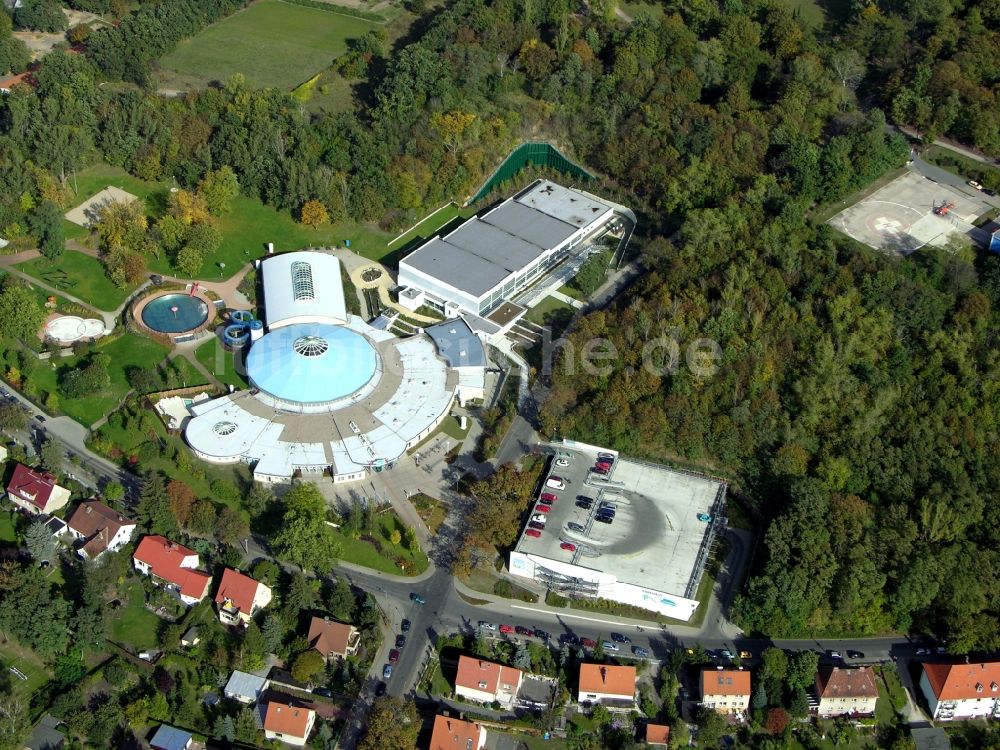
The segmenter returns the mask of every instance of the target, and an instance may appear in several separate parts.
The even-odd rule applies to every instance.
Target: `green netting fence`
[[[565,157],[558,149],[546,142],[535,142],[529,141],[516,148],[499,166],[467,203],[474,203],[489,193],[502,183],[510,179],[528,165],[545,166],[581,180],[591,181],[597,178]]]

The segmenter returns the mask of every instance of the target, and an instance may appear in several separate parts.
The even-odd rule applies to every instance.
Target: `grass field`
[[[102,394],[73,399],[60,399],[60,410],[88,427],[115,408],[130,387],[126,378],[126,370],[131,367],[152,368],[164,358],[168,350],[165,346],[149,338],[131,334],[127,334],[106,342],[100,341],[92,347],[90,351],[98,351],[108,354],[111,359],[111,387]],[[76,367],[80,358],[69,357],[54,360],[52,365],[42,361],[31,375],[43,392],[57,391],[58,372]]]
[[[391,550],[392,554],[408,562],[408,570],[403,571],[391,560],[379,553],[369,542],[359,539],[354,539],[336,529],[333,530],[337,540],[342,546],[341,558],[345,561],[395,575],[404,572],[409,575],[418,575],[428,568],[428,560],[422,549],[413,554],[401,545],[392,545],[388,539],[393,528],[402,531],[402,523],[392,512],[378,516],[372,536],[379,540],[383,550]]]
[[[4,640],[0,645],[0,668],[9,675],[11,688],[15,694],[28,698],[48,681],[49,675],[41,659],[31,650],[21,646],[13,640]],[[12,667],[18,669],[27,679],[23,680],[8,671]]]
[[[112,641],[128,646],[137,651],[156,645],[158,629],[161,621],[156,615],[144,607],[144,592],[141,584],[137,581],[133,581],[124,593],[128,600],[126,605],[112,624]]]
[[[55,264],[43,256],[17,265],[17,269],[61,291],[74,296],[99,310],[112,311],[124,302],[131,290],[118,288],[106,277],[102,263],[95,258],[73,250],[67,250]]]
[[[16,516],[15,511],[11,510],[2,510],[0,513],[0,543],[18,544],[18,540],[15,523]]]
[[[207,380],[203,374],[199,371],[183,356],[176,356],[170,360],[170,365],[180,376],[184,387],[207,384]]]
[[[529,310],[525,315],[526,319],[536,324],[545,326],[550,325],[554,327],[566,317],[571,317],[575,311],[572,306],[551,296],[546,296],[539,304]],[[554,330],[553,335],[557,335]]]
[[[174,51],[160,60],[161,70],[177,72],[185,78],[200,79],[204,82],[224,81],[237,72],[243,74],[250,85],[256,87],[275,87],[290,90],[330,65],[332,60],[347,50],[347,40],[360,37],[378,24],[350,16],[284,3],[279,0],[260,0],[248,8],[208,28],[191,39],[182,41]]]
[[[215,337],[196,348],[195,355],[198,361],[221,382],[227,385],[231,384],[237,388],[245,388],[249,385],[247,380],[235,370],[233,352],[227,351]]]

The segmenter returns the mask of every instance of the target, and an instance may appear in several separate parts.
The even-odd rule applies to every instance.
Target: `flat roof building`
[[[610,222],[615,214],[612,206],[582,192],[540,179],[528,188],[479,216],[470,219],[444,236],[432,238],[400,262],[398,280],[401,287],[400,304],[414,310],[425,303],[452,318],[460,312],[483,315],[539,279],[545,271],[567,258],[574,247]]]
[[[306,323],[344,324],[348,319],[341,277],[340,261],[332,255],[308,251],[284,253],[268,257],[260,264],[265,304],[265,318],[269,331],[285,326]]]

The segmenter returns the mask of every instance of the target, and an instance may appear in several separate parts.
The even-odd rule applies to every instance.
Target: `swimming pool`
[[[149,328],[160,333],[175,334],[193,330],[205,323],[209,315],[208,305],[201,299],[181,293],[169,293],[148,301],[141,311],[142,322]]]

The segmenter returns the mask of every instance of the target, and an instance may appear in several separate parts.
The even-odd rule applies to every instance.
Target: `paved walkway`
[[[576,309],[580,309],[584,307],[584,303],[581,301],[557,290],[550,290],[548,296],[570,305]]]
[[[364,307],[363,289],[376,289],[383,307],[394,310],[412,319],[422,322],[432,324],[440,322],[440,319],[408,310],[392,300],[389,294],[389,289],[396,284],[388,269],[381,264],[363,257],[345,248],[336,248],[331,253],[343,263],[352,282],[358,290],[359,297]],[[378,278],[372,281],[366,281],[363,277],[364,273],[370,270],[376,270],[380,272]]]

